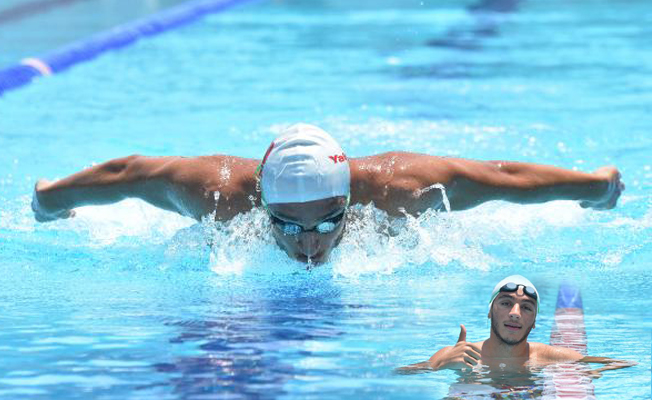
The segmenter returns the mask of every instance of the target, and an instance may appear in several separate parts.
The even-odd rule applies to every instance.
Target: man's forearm
[[[127,184],[124,180],[126,170],[133,157],[128,157],[109,161],[99,165],[94,166],[55,182],[48,182],[40,181],[35,188],[37,198],[41,206],[46,210],[52,212],[65,210],[85,205],[104,204],[116,202],[125,198],[124,191]]]
[[[41,209],[47,213],[55,213],[86,205],[98,205],[114,203],[129,197],[136,197],[143,198],[145,194],[162,193],[161,187],[165,183],[160,179],[149,179],[137,166],[139,156],[131,156],[113,160],[94,166],[55,182],[48,182],[40,181],[36,186],[34,195]],[[165,201],[154,201],[158,207],[170,209],[173,204],[165,204]],[[143,199],[152,202],[149,198]]]
[[[554,200],[578,200],[583,202],[583,206],[599,208],[613,208],[620,192],[615,197],[612,204],[609,194],[616,189],[609,185],[620,184],[618,171],[611,167],[598,170],[602,173],[586,173],[551,166],[525,163],[497,161],[483,162],[468,160],[455,160],[456,174],[451,186],[451,206],[455,209],[469,208],[489,200],[504,200],[523,204],[544,202]]]
[[[523,203],[532,202],[536,203],[559,199],[574,200],[597,200],[606,190],[609,183],[594,174],[560,168],[552,166],[514,162],[493,161],[489,163],[495,165],[500,172],[498,178],[505,187],[506,200]],[[501,194],[495,194],[500,198]]]
[[[397,373],[406,375],[411,374],[417,374],[427,372],[435,371],[430,363],[426,361],[427,362],[421,362],[398,368],[394,371]]]
[[[597,363],[604,364],[604,366],[591,371],[600,373],[609,370],[614,370],[626,368],[631,367],[637,365],[637,363],[632,361],[614,359],[603,357],[596,357],[586,356],[579,360],[579,362],[592,363]]]

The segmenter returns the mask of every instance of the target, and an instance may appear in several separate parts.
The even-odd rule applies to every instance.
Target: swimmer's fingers
[[[76,214],[74,210],[68,210],[55,214],[47,214],[41,213],[34,209],[34,215],[37,222],[49,222],[54,221],[60,219],[64,219],[73,218]]]
[[[34,211],[34,216],[37,222],[48,222],[53,221],[59,219],[64,219],[73,218],[76,214],[74,210],[66,210],[54,212],[48,211],[45,209],[39,200],[38,192],[51,183],[45,180],[44,180],[40,180],[35,184],[31,206],[33,213]]]
[[[589,378],[594,379],[598,379],[602,377],[602,375],[601,371],[597,370],[591,370],[586,373],[586,374]]]
[[[585,200],[580,202],[581,207],[586,208],[592,208],[598,210],[607,210],[615,208],[622,193],[625,189],[625,185],[621,179],[621,175],[617,168],[612,166],[608,166],[597,169],[594,173],[604,179],[608,184],[608,185],[602,198],[594,200]]]
[[[463,359],[465,364],[469,365],[470,364],[472,366],[477,365],[479,364],[479,360],[468,354],[465,354],[464,358]]]
[[[468,343],[469,346],[473,349],[479,353],[483,352],[481,346],[478,345],[473,343]]]
[[[76,214],[74,210],[66,210],[53,214],[54,218],[52,218],[52,220],[63,219],[73,218]]]
[[[477,360],[480,360],[481,358],[481,353],[474,348],[474,346],[469,344],[465,351],[466,355],[473,358]]]
[[[39,203],[36,192],[35,190],[31,204],[31,207],[34,214],[34,218],[35,218],[37,222],[47,222],[53,220],[47,214],[42,211],[42,208]]]
[[[76,216],[76,212],[73,210],[67,210],[63,213],[65,214],[61,217],[59,218],[65,219],[72,218]]]

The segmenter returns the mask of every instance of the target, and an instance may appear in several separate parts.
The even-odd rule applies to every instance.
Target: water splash
[[[467,211],[450,213],[431,210],[418,217],[393,218],[371,206],[354,205],[347,217],[346,232],[339,246],[335,248],[326,265],[314,266],[292,260],[278,246],[272,236],[267,215],[261,208],[239,215],[227,223],[215,222],[214,215],[208,216],[199,224],[192,219],[158,209],[139,200],[127,200],[111,206],[79,208],[76,218],[43,224],[34,221],[29,202],[29,196],[23,196],[12,203],[4,203],[0,228],[13,237],[31,241],[35,238],[53,248],[90,248],[111,253],[125,249],[152,257],[152,252],[160,251],[161,268],[166,268],[190,265],[194,268],[209,268],[218,274],[292,273],[310,268],[330,271],[334,276],[352,277],[415,271],[415,266],[428,273],[439,273],[448,268],[483,270],[524,262],[543,265],[578,256],[597,268],[614,268],[628,262],[633,252],[650,242],[635,240],[650,228],[650,207],[646,206],[641,218],[626,217],[616,212],[598,212],[582,209],[573,202],[562,201],[536,205],[522,206],[499,202],[492,202]],[[444,185],[432,185],[421,190],[442,190],[446,210],[449,206]],[[595,251],[594,242],[605,243],[599,251]],[[152,265],[147,260],[142,265]]]
[[[407,215],[401,218],[394,218],[370,205],[353,207],[347,220],[347,231],[339,247],[334,250],[332,257],[334,273],[348,277],[374,273],[391,273],[401,268],[418,265],[433,264],[439,266],[446,266],[452,263],[458,263],[467,268],[485,270],[492,264],[496,263],[493,257],[484,252],[480,243],[468,237],[466,227],[459,225],[456,219],[449,214],[430,210],[417,217]]]
[[[218,274],[242,274],[246,272],[260,273],[271,272],[280,272],[287,268],[305,267],[305,265],[295,261],[290,261],[283,251],[276,245],[271,233],[271,229],[268,216],[264,210],[257,208],[247,213],[236,215],[231,221],[225,222],[216,221],[212,216],[205,217],[200,225],[207,242],[211,245],[209,266],[212,271]],[[274,266],[270,271],[269,266]]]
[[[444,205],[446,212],[451,212],[450,202],[447,196],[445,188],[443,184],[439,183],[432,184],[433,185],[420,189],[415,192],[416,197],[419,197],[433,189],[440,189],[442,196],[442,201]]]

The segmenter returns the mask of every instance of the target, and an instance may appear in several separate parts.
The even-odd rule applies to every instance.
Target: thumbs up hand
[[[440,350],[431,357],[428,362],[434,370],[442,369],[459,369],[472,368],[473,366],[478,364],[481,358],[481,348],[475,344],[466,342],[466,329],[464,325],[460,325],[460,332],[457,343],[453,346],[446,347]]]

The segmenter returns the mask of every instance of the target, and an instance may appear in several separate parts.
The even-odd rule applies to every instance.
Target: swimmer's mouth
[[[517,331],[521,329],[523,327],[517,324],[511,323],[504,323],[504,325],[508,330],[513,331]]]
[[[309,257],[303,254],[297,253],[294,256],[297,260],[305,263],[309,263],[309,262],[314,265],[320,264],[324,262],[323,255],[325,254],[322,252],[320,252],[309,258]]]

